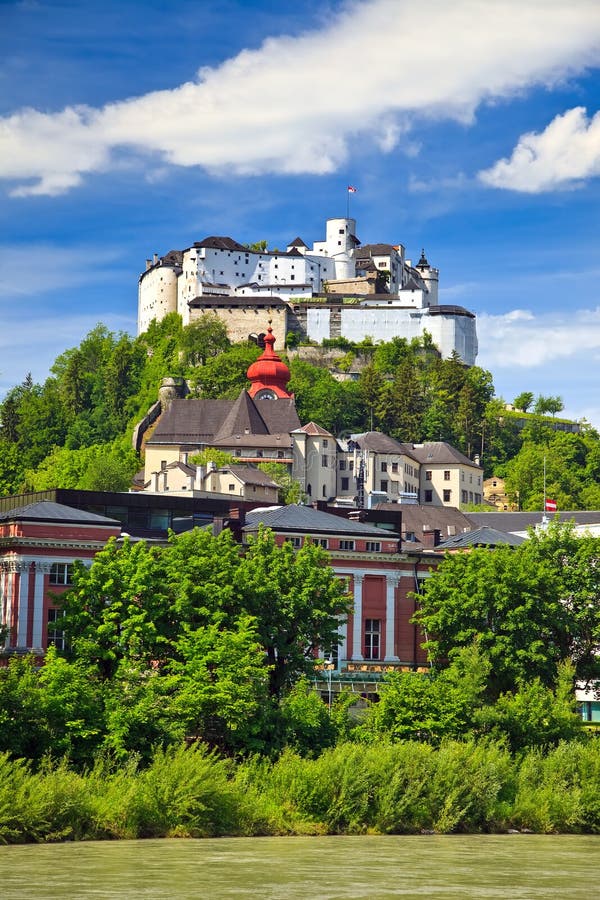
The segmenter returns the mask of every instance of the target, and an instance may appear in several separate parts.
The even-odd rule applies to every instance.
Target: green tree
[[[305,501],[306,496],[302,490],[300,483],[295,479],[293,479],[286,465],[281,463],[273,462],[259,463],[258,468],[270,477],[279,487],[279,501],[284,504],[298,504]]]
[[[244,610],[255,617],[260,641],[265,650],[269,672],[269,688],[271,696],[280,696],[301,674],[310,672],[313,668],[316,648],[321,648],[325,654],[331,654],[339,643],[338,627],[350,609],[350,599],[343,584],[330,567],[325,551],[308,541],[296,552],[289,541],[278,546],[271,531],[261,527],[256,537],[250,541],[236,574],[236,579],[243,602]]]
[[[373,740],[384,736],[392,740],[422,740],[437,744],[445,737],[461,737],[475,729],[478,711],[482,702],[490,669],[489,661],[476,642],[469,646],[461,648],[448,668],[432,675],[396,672],[386,675],[380,691],[380,700],[370,708],[365,722],[361,729],[367,738]]]
[[[516,396],[513,402],[514,408],[523,412],[527,412],[532,405],[534,401],[534,396],[533,392],[525,391]]]
[[[500,695],[495,704],[484,707],[478,714],[478,721],[492,737],[507,739],[511,752],[517,752],[529,747],[537,746],[546,748],[557,745],[561,741],[572,740],[582,734],[582,721],[576,710],[574,683],[574,669],[569,663],[559,664],[556,688],[552,689],[544,685],[539,678],[519,681],[516,692],[507,692]]]
[[[227,328],[218,316],[213,313],[207,313],[183,328],[181,340],[181,351],[185,367],[204,365],[208,359],[215,357],[229,349],[231,344],[227,334]]]
[[[515,549],[505,546],[490,550],[483,548],[447,556],[426,582],[424,594],[419,596],[420,608],[415,617],[428,636],[425,646],[432,661],[440,665],[454,658],[461,648],[478,638],[482,652],[490,659],[489,695],[494,698],[507,691],[514,691],[519,683],[538,677],[550,689],[556,685],[559,663],[567,661],[573,662],[578,678],[585,680],[600,677],[600,667],[597,652],[600,642],[600,608],[597,601],[600,594],[600,576],[597,561],[600,556],[600,543],[596,537],[575,537],[572,526],[551,524],[546,531],[531,534],[528,540]]]

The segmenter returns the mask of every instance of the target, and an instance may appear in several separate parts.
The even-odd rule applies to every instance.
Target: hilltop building
[[[289,333],[320,342],[325,338],[341,337],[358,342],[368,335],[376,341],[398,336],[410,339],[429,333],[444,358],[456,351],[467,365],[474,365],[477,354],[476,316],[462,307],[438,304],[439,271],[430,265],[424,252],[415,266],[406,257],[403,244],[370,244],[363,246],[356,236],[356,220],[348,217],[327,219],[325,241],[316,241],[310,249],[299,236],[290,242],[285,251],[252,250],[229,237],[210,236],[183,250],[173,250],[146,260],[146,269],[139,278],[138,311],[138,333],[143,333],[153,319],[160,320],[171,311],[179,313],[185,326],[205,312],[212,312],[226,324],[231,340],[238,341],[259,335],[259,314],[267,311],[284,341]]]

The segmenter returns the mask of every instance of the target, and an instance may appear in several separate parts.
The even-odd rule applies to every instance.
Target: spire
[[[262,399],[289,399],[292,395],[286,390],[290,377],[290,370],[274,351],[275,338],[270,321],[264,340],[264,350],[261,356],[247,369],[247,377],[252,383],[248,393],[251,398]]]
[[[416,268],[430,268],[429,263],[425,255],[425,251],[422,247],[421,257],[418,262],[416,266]]]

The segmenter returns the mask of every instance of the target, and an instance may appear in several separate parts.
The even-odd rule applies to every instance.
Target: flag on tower
[[[545,511],[548,512],[556,512],[557,510],[557,503],[555,500],[551,499],[546,499],[545,502]]]
[[[355,193],[357,192],[357,188],[351,185],[348,185],[348,189],[347,187],[348,193]]]

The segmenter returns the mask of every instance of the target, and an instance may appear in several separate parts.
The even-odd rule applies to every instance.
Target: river
[[[322,900],[404,898],[501,900],[575,900],[597,896],[600,882],[600,836],[544,836],[522,834],[495,836],[396,836],[251,838],[101,842],[6,846],[0,848],[0,897],[4,900],[88,900],[191,898],[258,898],[262,900]]]

